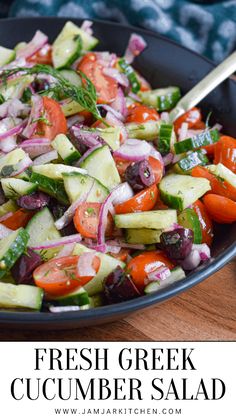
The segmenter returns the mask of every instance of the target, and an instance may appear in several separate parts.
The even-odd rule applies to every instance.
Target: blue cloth
[[[223,60],[236,46],[236,0],[220,1],[198,1],[176,0],[71,0],[67,1],[63,0],[15,0],[12,5],[10,11],[10,16],[47,16],[54,15],[66,17],[91,18],[95,18],[112,20],[117,22],[128,23],[155,31],[172,39],[184,45],[189,48],[207,56],[217,62]]]

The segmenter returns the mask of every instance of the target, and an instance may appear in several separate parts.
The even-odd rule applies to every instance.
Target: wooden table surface
[[[153,306],[143,311],[131,315],[123,320],[108,324],[89,328],[59,331],[30,331],[10,330],[5,329],[0,331],[0,341],[107,341],[156,341],[160,340],[164,341],[179,340],[187,341],[196,340],[202,341],[207,340],[236,340],[236,261],[234,260],[222,269],[202,283],[173,299],[158,306]]]

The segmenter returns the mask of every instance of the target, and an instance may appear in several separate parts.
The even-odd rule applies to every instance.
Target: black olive
[[[192,248],[193,241],[194,235],[191,229],[180,228],[176,228],[176,229],[171,231],[163,232],[160,237],[160,242],[163,249],[171,259],[184,259],[190,252]]]
[[[17,284],[34,284],[32,274],[35,269],[40,265],[42,264],[42,260],[39,254],[35,253],[32,249],[28,248],[25,253],[18,259],[14,266],[11,270],[12,275],[15,280]]]
[[[138,297],[140,294],[132,280],[129,275],[127,275],[121,267],[117,266],[117,268],[112,272],[111,272],[105,280],[104,287],[104,292],[108,303],[116,303],[124,301]]]
[[[50,200],[50,197],[44,193],[42,192],[35,192],[29,195],[24,195],[22,196],[17,199],[17,204],[22,208],[29,210],[33,210],[40,209],[48,205]]]
[[[141,191],[141,190],[150,186],[155,183],[155,177],[152,168],[147,160],[143,160],[132,164],[128,166],[125,172],[125,179],[130,185],[133,189],[135,191]]]

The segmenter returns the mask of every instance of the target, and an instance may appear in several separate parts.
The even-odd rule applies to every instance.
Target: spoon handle
[[[235,51],[221,63],[215,68],[204,78],[196,85],[180,100],[175,108],[169,113],[170,122],[174,122],[177,118],[195,106],[213,90],[221,83],[236,71],[236,51]]]

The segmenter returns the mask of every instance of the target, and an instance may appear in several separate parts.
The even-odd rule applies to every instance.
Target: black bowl
[[[157,293],[119,304],[78,312],[71,312],[56,314],[46,313],[8,312],[0,312],[0,325],[15,327],[60,329],[87,326],[116,320],[125,316],[130,313],[144,308],[151,305],[160,303],[196,285],[221,268],[236,255],[235,237],[236,233],[236,224],[227,226],[218,227],[215,238],[212,252],[213,256],[212,260],[190,274],[186,279],[176,283]],[[214,64],[205,58],[158,35],[144,30],[113,23],[95,21],[94,26],[95,35],[100,39],[99,49],[113,51],[119,54],[123,53],[130,35],[134,31],[144,36],[148,44],[148,48],[144,52],[135,62],[135,66],[151,83],[153,87],[179,85],[183,93],[187,92],[213,68]],[[1,45],[12,48],[17,42],[30,40],[37,28],[48,34],[51,42],[57,35],[67,19],[61,18],[25,18],[23,19],[9,19],[0,21],[0,33]],[[214,122],[220,122],[224,127],[224,133],[236,136],[235,116],[236,108],[236,82],[228,80],[210,94],[201,104],[206,115],[212,109]],[[74,23],[81,24],[81,20],[73,19]]]

